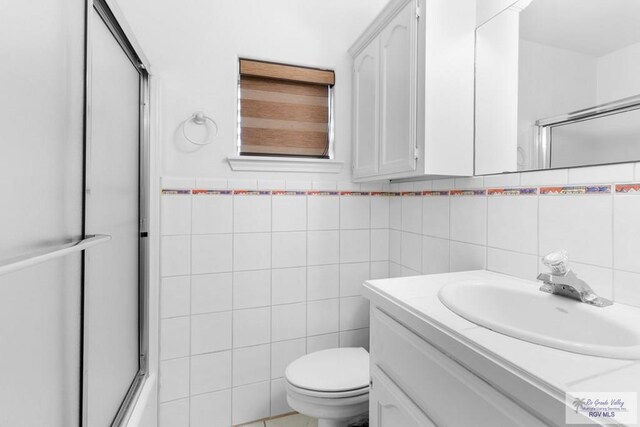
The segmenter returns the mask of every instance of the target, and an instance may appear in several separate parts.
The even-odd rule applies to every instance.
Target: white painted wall
[[[120,0],[119,4],[149,59],[155,73],[162,76],[164,101],[161,174],[171,176],[189,176],[225,178],[281,178],[281,174],[231,172],[225,158],[236,153],[237,99],[237,61],[239,56],[312,66],[332,68],[336,71],[335,100],[336,158],[345,162],[345,168],[339,176],[321,176],[309,174],[288,174],[290,179],[350,180],[351,146],[350,142],[351,78],[351,60],[346,50],[388,0],[329,0],[319,1],[305,0],[235,1],[205,0],[174,1],[168,0]],[[220,129],[219,136],[212,145],[196,149],[183,141],[179,127],[195,110],[203,110],[218,122]]]

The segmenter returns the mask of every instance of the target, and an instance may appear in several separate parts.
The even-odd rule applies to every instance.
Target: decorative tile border
[[[160,194],[167,195],[241,195],[306,196],[353,196],[357,197],[366,196],[384,197],[429,196],[509,196],[532,195],[573,195],[596,194],[610,194],[614,191],[618,194],[640,194],[640,183],[593,185],[525,187],[497,188],[466,190],[441,190],[409,191],[400,192],[392,191],[336,191],[314,190],[222,190],[200,189],[162,189]]]
[[[631,194],[636,194],[634,193],[640,194],[640,183],[635,183],[633,184],[616,184],[615,189],[616,193]]]
[[[233,194],[233,190],[211,190],[195,189],[190,192],[194,195],[231,195]]]
[[[599,186],[573,186],[551,187],[540,187],[540,195],[553,195],[594,194],[607,194],[611,193],[611,185],[601,185]]]
[[[538,188],[531,187],[529,188],[491,188],[487,190],[487,196],[503,196],[526,195],[538,195]]]
[[[422,192],[423,197],[424,196],[449,196],[450,194],[449,190],[443,191],[444,190],[438,191],[426,190]]]
[[[487,191],[483,189],[481,190],[451,190],[450,193],[451,196],[478,196],[482,195],[482,196],[486,195]]]

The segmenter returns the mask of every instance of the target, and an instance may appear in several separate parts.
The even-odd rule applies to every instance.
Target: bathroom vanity
[[[572,340],[556,339],[569,332],[571,323],[593,320],[592,325],[576,324],[575,329],[595,327],[595,334],[578,333],[573,343],[586,351],[600,342],[598,325],[603,318],[615,325],[622,319],[635,321],[640,310],[618,304],[606,308],[594,307],[559,296],[546,294],[538,291],[539,283],[485,271],[466,272],[366,281],[361,292],[370,300],[371,332],[371,357],[370,425],[375,427],[452,426],[496,427],[527,426],[566,426],[566,393],[585,392],[640,392],[640,363],[634,355],[640,340],[631,323],[620,333],[626,337],[624,342],[616,343],[614,338],[602,336],[603,346],[598,346],[601,352],[613,351],[613,357],[598,357],[533,343],[497,332],[465,319],[448,308],[460,289],[476,298],[466,287],[485,287],[493,292],[491,299],[479,300],[475,306],[502,314],[482,316],[507,323],[510,315],[521,316],[511,326],[515,331],[527,328],[526,320],[527,312],[535,316],[535,308],[544,308],[540,314],[541,326],[532,321],[533,335],[544,338],[544,328],[549,328],[549,343],[557,347]],[[514,296],[534,296],[537,291],[544,299],[528,311],[518,306]],[[544,316],[554,316],[547,309],[558,313],[555,325],[550,322],[544,323]],[[585,418],[585,425],[599,425]],[[505,298],[500,297],[500,289],[505,289]],[[508,289],[514,289],[513,296]]]

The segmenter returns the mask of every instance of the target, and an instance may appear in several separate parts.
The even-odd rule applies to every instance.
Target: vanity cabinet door
[[[416,150],[416,108],[417,64],[417,28],[416,5],[415,0],[408,3],[389,23],[380,34],[381,51],[380,60],[380,158],[379,171],[381,175],[414,171],[417,165]]]
[[[378,173],[379,149],[379,61],[380,45],[379,38],[375,38],[354,60],[353,93],[353,118],[354,122],[353,135],[353,178],[361,178],[374,176]]]
[[[369,426],[374,427],[436,427],[413,402],[378,369],[372,367],[372,387],[370,391],[370,403]]]

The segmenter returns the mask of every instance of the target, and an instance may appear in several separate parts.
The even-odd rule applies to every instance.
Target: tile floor
[[[242,425],[242,427],[317,427],[317,420],[308,417],[300,414],[292,414],[264,421],[260,421],[248,424]]]

